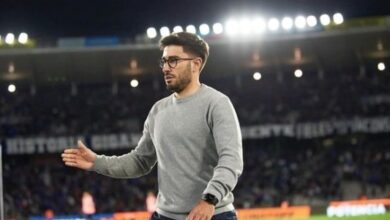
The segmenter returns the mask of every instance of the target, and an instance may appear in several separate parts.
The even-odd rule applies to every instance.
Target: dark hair
[[[200,37],[198,35],[186,32],[176,32],[178,33],[173,33],[165,37],[160,40],[160,49],[163,49],[162,50],[167,46],[171,45],[175,45],[182,46],[184,51],[184,52],[193,54],[194,55],[199,56],[202,60],[202,65],[200,70],[202,70],[208,58],[209,54],[209,45]]]

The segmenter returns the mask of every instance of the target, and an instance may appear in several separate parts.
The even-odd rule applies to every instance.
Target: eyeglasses
[[[159,65],[162,69],[164,66],[166,62],[170,68],[175,68],[177,65],[179,61],[184,61],[193,60],[197,58],[187,58],[173,57],[163,58],[165,57],[161,58],[159,62]]]

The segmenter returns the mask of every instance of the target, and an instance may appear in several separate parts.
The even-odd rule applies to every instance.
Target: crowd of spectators
[[[245,169],[235,190],[236,199],[235,203],[238,208],[277,206],[283,201],[288,201],[292,204],[320,204],[345,198],[342,185],[346,181],[356,181],[362,186],[356,198],[363,194],[372,197],[389,196],[390,168],[390,139],[385,135],[351,134],[349,135],[302,140],[284,137],[244,141],[244,151]],[[205,83],[218,89],[230,97],[236,109],[242,126],[276,123],[296,123],[300,122],[386,116],[390,116],[390,77],[387,73],[379,74],[327,74],[320,76],[315,73],[308,73],[299,79],[284,75],[266,75],[259,81],[255,81],[248,75],[243,74],[238,77],[230,75],[205,78]],[[17,93],[0,93],[0,137],[8,138],[19,137],[74,135],[85,135],[107,133],[140,132],[149,110],[155,101],[169,94],[162,85],[155,83],[155,79],[147,79],[137,88],[131,88],[126,84],[81,84],[75,85],[61,84],[37,86],[32,93],[29,86],[18,88]],[[145,198],[148,191],[156,192],[156,170],[146,177],[128,180],[118,180],[66,167],[61,163],[60,155],[28,155],[6,156],[3,164],[4,193],[6,215],[23,217],[42,214],[48,209],[53,210],[55,214],[79,214],[82,191],[89,191],[94,197],[98,212],[145,210]],[[107,154],[118,154],[124,152],[116,151]]]
[[[104,177],[95,173],[77,170],[65,167],[61,162],[59,155],[45,155],[41,156],[24,156],[6,159],[4,168],[5,202],[5,209],[8,216],[13,216],[25,218],[31,215],[43,215],[45,211],[50,210],[57,214],[81,214],[81,199],[84,191],[89,192],[93,195],[98,213],[112,213],[113,210],[121,211],[136,210],[145,210],[145,202],[146,192],[151,191],[155,192],[156,180],[155,175],[151,175],[136,179],[120,180]]]
[[[353,199],[357,199],[363,195],[372,198],[382,198],[390,196],[390,140],[382,135],[351,135],[342,137],[307,140],[303,141],[289,138],[274,138],[259,140],[244,140],[244,151],[245,171],[241,177],[235,191],[235,204],[237,208],[247,208],[279,206],[283,201],[288,201],[292,205],[320,205],[324,206],[332,200],[352,199],[345,196],[343,186],[343,182],[352,181],[360,183],[360,189]],[[95,200],[97,212],[104,213],[146,210],[145,200],[148,192],[157,193],[156,170],[146,176],[135,179],[113,179],[95,173],[73,169],[63,165],[59,155],[37,155],[33,156],[13,156],[5,159],[4,170],[5,208],[7,216],[17,216],[42,215],[46,210],[51,210],[56,214],[81,214],[81,196],[84,191],[90,192]],[[125,152],[104,152],[110,154],[120,154]],[[371,192],[367,189],[377,189]]]
[[[269,123],[293,123],[310,121],[348,119],[363,117],[388,116],[390,111],[390,75],[386,73],[366,74],[330,74],[320,77],[314,72],[308,72],[301,79],[285,74],[284,78],[274,74],[265,75],[260,81],[256,81],[249,75],[242,74],[239,78],[231,75],[215,77],[206,76],[204,82],[227,94],[231,98],[237,112],[242,126]],[[35,92],[31,94],[30,87],[22,87],[15,93],[2,93],[0,97],[0,135],[4,137],[48,135],[70,135],[125,131],[138,131],[142,128],[143,122],[154,102],[169,94],[162,84],[162,79],[150,78],[140,82],[140,86],[132,89],[127,83],[117,84],[104,83],[98,84],[57,84],[35,88]]]
[[[291,204],[298,205],[326,205],[332,200],[359,199],[362,195],[374,198],[390,197],[389,175],[390,171],[390,141],[387,137],[359,135],[318,139],[304,141],[285,138],[271,139],[259,141],[247,141],[245,147],[245,170],[236,191],[238,196],[237,203],[240,207],[277,206],[283,201],[287,201]],[[349,190],[341,185],[350,181],[358,183],[359,187],[351,199]],[[367,189],[378,189],[372,192]]]

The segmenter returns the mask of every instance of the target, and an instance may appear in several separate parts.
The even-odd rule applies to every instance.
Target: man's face
[[[167,89],[174,92],[181,92],[191,83],[192,79],[192,71],[191,60],[180,60],[181,58],[185,58],[189,59],[194,57],[184,52],[182,46],[173,45],[169,45],[164,48],[162,58],[168,61],[163,65],[162,70]],[[168,65],[169,60],[173,59],[179,59],[176,66],[172,68]]]

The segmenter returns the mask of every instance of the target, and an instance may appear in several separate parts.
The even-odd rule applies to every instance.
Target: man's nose
[[[165,72],[169,72],[171,69],[167,62],[165,62],[162,67],[162,70],[165,74]]]

